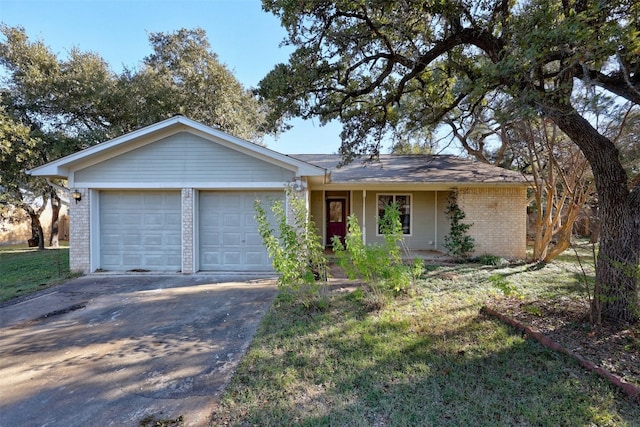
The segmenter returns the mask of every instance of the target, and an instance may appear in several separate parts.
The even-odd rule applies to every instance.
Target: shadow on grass
[[[481,315],[472,307],[462,304],[445,312],[428,309],[366,313],[347,295],[335,296],[328,312],[309,314],[295,307],[276,304],[229,387],[214,417],[216,424],[259,425],[405,426],[410,425],[639,425],[640,417],[635,406],[626,401],[604,381],[584,371],[572,360],[524,338],[511,328]]]

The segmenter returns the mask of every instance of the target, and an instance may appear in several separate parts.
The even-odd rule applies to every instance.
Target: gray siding
[[[76,186],[81,187],[83,183],[109,182],[120,183],[152,182],[181,183],[208,182],[279,182],[290,181],[295,177],[293,172],[236,151],[189,133],[179,133],[76,172],[74,177]]]
[[[311,191],[310,200],[310,206],[309,211],[311,219],[315,224],[317,230],[320,236],[323,236],[324,232],[324,207],[325,205],[323,195],[323,191]],[[323,242],[326,246],[327,242],[323,239]]]
[[[354,214],[358,220],[358,222],[362,227],[363,209],[362,205],[363,201],[363,192],[359,190],[360,191],[352,191],[352,199],[351,214]]]

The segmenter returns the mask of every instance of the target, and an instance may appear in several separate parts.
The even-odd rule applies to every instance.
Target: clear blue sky
[[[260,0],[0,0],[0,21],[11,26],[23,26],[31,39],[41,39],[60,57],[64,57],[73,45],[84,51],[95,51],[107,61],[115,72],[120,72],[123,66],[136,67],[143,58],[151,53],[147,33],[152,32],[172,32],[181,28],[190,29],[200,27],[206,31],[212,49],[246,88],[253,87],[278,63],[286,62],[290,49],[279,47],[286,34],[276,17],[263,11]],[[265,141],[269,148],[284,153],[335,153],[340,145],[340,126],[334,123],[321,128],[318,122],[295,120],[293,129],[283,134],[276,140],[268,137]]]

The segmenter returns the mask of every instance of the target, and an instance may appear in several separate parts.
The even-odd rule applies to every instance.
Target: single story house
[[[408,247],[413,250],[441,250],[450,225],[445,213],[449,192],[458,191],[458,203],[466,215],[477,254],[487,253],[510,258],[525,258],[527,182],[518,173],[452,156],[381,156],[379,162],[365,163],[357,161],[338,169],[339,155],[285,155],[227,134],[182,116],[174,117],[94,146],[28,171],[30,175],[66,179],[77,200],[70,205],[70,261],[72,270],[87,273],[101,271],[169,271],[189,274],[201,271],[273,271],[257,230],[253,200],[284,199],[286,186],[291,186],[305,196],[312,216],[326,245],[330,245],[331,235],[344,235],[347,215],[356,214],[367,243],[381,241],[377,223],[379,212],[386,203],[398,202],[401,208],[403,229]]]

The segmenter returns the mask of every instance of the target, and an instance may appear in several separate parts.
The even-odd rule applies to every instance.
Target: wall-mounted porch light
[[[76,203],[77,204],[80,200],[81,202],[82,195],[80,191],[76,190],[75,189],[72,193],[72,196]]]

